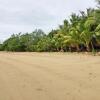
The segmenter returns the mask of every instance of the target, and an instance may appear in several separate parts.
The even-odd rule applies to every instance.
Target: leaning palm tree
[[[77,16],[76,14],[72,14],[71,16],[71,20],[70,18],[71,25],[70,30],[68,36],[69,34],[69,39],[67,40],[70,40],[66,42],[70,42],[71,45],[75,47],[76,47],[77,51],[80,51],[79,45],[84,43],[81,42],[83,42],[81,38],[81,34],[83,30],[83,25],[85,17],[85,16],[82,11],[82,16]]]
[[[89,45],[90,43],[92,47],[92,51],[94,48],[92,43],[92,39],[94,35],[95,37],[95,28],[97,27],[97,23],[94,15],[95,11],[94,9],[87,9],[87,18],[84,24],[84,30],[81,34],[81,36],[87,49],[87,51],[90,51],[90,47]]]

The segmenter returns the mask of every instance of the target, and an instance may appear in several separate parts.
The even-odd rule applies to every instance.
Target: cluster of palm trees
[[[55,34],[52,32],[49,34],[53,34],[55,35],[51,35],[53,36],[53,37],[56,41],[59,46],[57,47],[61,46],[60,49],[62,52],[64,49],[64,47],[69,47],[70,49],[72,48],[76,48],[77,51],[80,51],[86,49],[88,51],[94,50],[97,46],[99,49],[100,43],[100,11],[99,7],[98,9],[93,9],[89,8],[86,13],[82,11],[81,10],[80,15],[72,14],[69,23],[68,20],[64,20],[64,24],[62,25],[60,25],[60,27]]]
[[[45,34],[42,30],[35,30],[34,32],[30,33],[21,34],[13,35],[2,44],[0,44],[0,50],[13,51],[36,51],[34,52],[41,51],[79,51],[95,51],[100,50],[100,0],[97,0],[98,4],[97,8],[93,9],[93,8],[86,9],[88,10],[86,12],[82,11],[81,10],[79,15],[77,15],[74,13],[71,15],[69,20],[64,20],[63,25],[60,25],[58,29],[54,30],[52,30],[49,34]]]

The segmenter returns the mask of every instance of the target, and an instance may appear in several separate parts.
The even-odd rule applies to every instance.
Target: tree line
[[[100,49],[100,1],[98,0],[97,0],[98,4],[97,8],[88,8],[86,12],[82,11],[81,10],[79,15],[78,15],[74,13],[71,15],[69,20],[64,20],[62,25],[59,25],[59,28],[51,31],[49,34],[45,34],[41,29],[36,30],[30,33],[20,34],[22,33],[14,34],[9,38],[6,40],[1,44],[0,45],[0,50],[3,51],[22,51],[39,52],[57,52],[61,51],[64,52],[71,51],[69,52],[75,51],[79,52],[84,51],[89,51],[87,52],[94,51],[99,51]]]

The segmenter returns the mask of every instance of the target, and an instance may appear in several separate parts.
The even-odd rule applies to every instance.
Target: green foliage
[[[49,51],[47,52],[56,51],[85,51],[83,50],[91,51],[95,51],[95,49],[100,48],[100,8],[93,9],[89,8],[86,13],[84,11],[80,11],[80,15],[76,15],[75,13],[72,14],[69,21],[65,19],[62,25],[59,25],[59,28],[55,30],[52,30],[47,36],[41,29],[37,30],[36,30],[31,33],[27,33],[23,34],[19,33],[20,34],[14,34],[2,44],[0,44],[0,50],[13,51],[25,51],[44,52]],[[98,5],[100,1],[98,0]]]
[[[51,39],[45,36],[46,37],[40,38],[42,39],[38,41],[37,46],[37,51],[42,52],[46,51],[50,51],[51,43]]]
[[[0,51],[3,51],[3,48],[1,43],[0,46]]]

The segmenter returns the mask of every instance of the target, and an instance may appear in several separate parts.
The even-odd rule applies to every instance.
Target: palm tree
[[[60,49],[60,51],[64,51],[64,47],[65,49],[67,45],[65,41],[66,41],[67,38],[66,37],[69,33],[69,28],[70,26],[68,21],[66,20],[64,20],[64,24],[59,26],[60,29],[58,31],[56,35],[55,33],[54,40],[55,40],[55,44],[57,48],[58,52]]]
[[[76,14],[73,14],[71,16],[70,22],[71,22],[71,27],[70,26],[69,39],[68,39],[69,41],[66,42],[70,42],[71,46],[73,46],[76,47],[77,51],[80,51],[80,48],[79,47],[80,44],[84,44],[82,43],[81,34],[83,30],[84,17],[85,17],[84,14],[82,13],[82,16],[77,16]],[[84,17],[83,17],[84,16]]]
[[[97,24],[94,14],[95,16],[95,10],[90,8],[91,9],[87,9],[87,18],[84,24],[84,30],[81,34],[81,36],[87,49],[87,51],[90,51],[90,47],[89,44],[91,44],[92,48],[93,51],[94,47],[92,43],[92,39],[94,35],[95,37],[95,30],[97,26]]]

